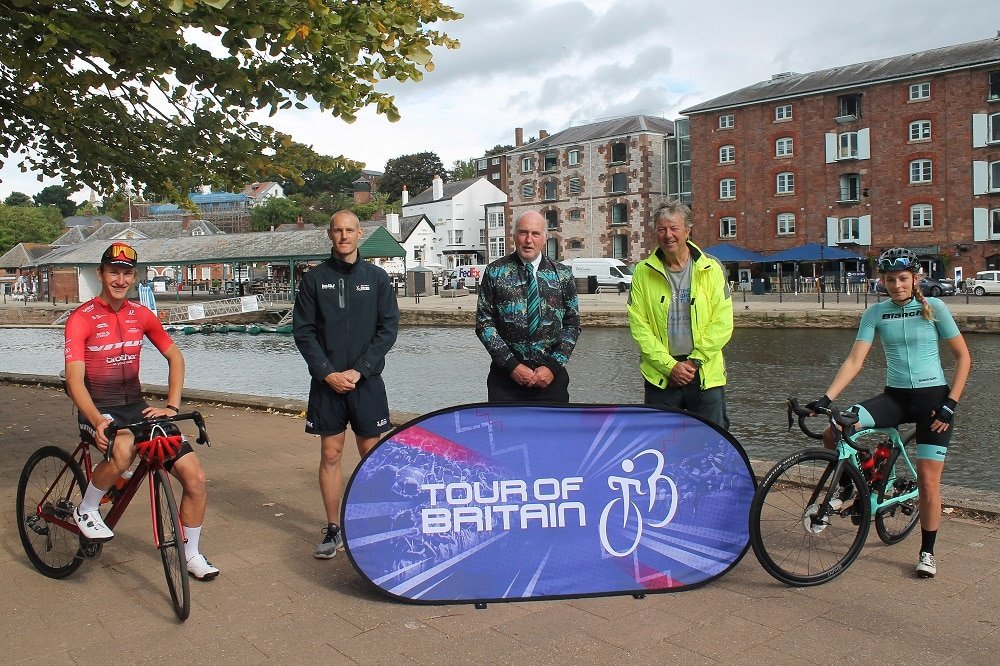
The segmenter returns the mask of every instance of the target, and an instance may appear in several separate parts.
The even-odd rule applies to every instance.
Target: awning
[[[839,260],[859,260],[863,257],[835,246],[825,246],[819,243],[811,243],[805,245],[788,249],[765,257],[763,261],[768,263],[789,262],[809,262]]]
[[[712,256],[722,263],[760,263],[768,260],[764,256],[752,251],[730,243],[720,243],[710,247],[702,248],[704,252]]]

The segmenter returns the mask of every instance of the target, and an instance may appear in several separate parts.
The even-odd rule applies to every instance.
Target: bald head
[[[333,244],[332,252],[335,256],[349,263],[354,263],[357,259],[357,248],[362,236],[359,219],[351,210],[342,210],[337,212],[332,216],[328,234]]]
[[[515,246],[517,254],[524,262],[529,263],[535,260],[543,250],[547,237],[545,218],[536,211],[526,211],[519,216],[515,225]]]

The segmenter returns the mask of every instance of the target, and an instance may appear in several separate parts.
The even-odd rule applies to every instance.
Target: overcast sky
[[[718,0],[711,2],[656,0],[452,0],[465,19],[444,24],[443,29],[462,43],[460,50],[435,50],[436,69],[419,83],[385,86],[394,93],[403,119],[394,124],[371,112],[362,112],[351,126],[317,111],[285,111],[270,120],[278,128],[323,154],[344,156],[364,162],[369,169],[382,170],[390,157],[427,150],[436,152],[448,168],[454,160],[477,157],[496,144],[513,143],[514,127],[524,127],[526,137],[602,118],[641,113],[674,118],[681,109],[787,71],[806,72],[994,37],[1000,30],[1000,3],[977,0],[870,0],[866,3],[815,2],[811,0]],[[33,175],[20,174],[13,159],[0,172],[0,200],[13,190],[32,194],[51,182],[37,183]],[[78,192],[73,200],[85,200],[90,192]]]

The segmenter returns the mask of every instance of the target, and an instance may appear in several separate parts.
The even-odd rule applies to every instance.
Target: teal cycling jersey
[[[871,343],[878,332],[885,353],[887,368],[886,386],[897,388],[916,388],[946,385],[939,352],[939,340],[948,340],[958,336],[960,332],[950,312],[941,300],[934,298],[927,298],[933,313],[934,321],[929,321],[922,316],[922,304],[914,298],[901,307],[890,300],[873,305],[866,309],[862,317],[856,340]]]

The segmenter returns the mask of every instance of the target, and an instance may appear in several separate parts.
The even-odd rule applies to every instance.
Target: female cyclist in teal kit
[[[922,539],[916,572],[922,579],[936,575],[934,546],[941,515],[940,482],[948,446],[953,430],[953,418],[970,372],[971,358],[965,341],[948,309],[941,300],[923,296],[919,286],[917,257],[906,248],[891,248],[879,256],[878,267],[890,299],[869,307],[864,312],[853,348],[823,397],[806,406],[827,407],[850,383],[860,371],[878,332],[886,356],[887,378],[884,392],[851,407],[860,416],[856,428],[895,427],[902,423],[916,423],[916,463],[920,496],[919,505]],[[939,353],[939,340],[945,340],[955,358],[954,378],[950,387],[945,379]],[[843,486],[838,494],[836,509],[849,499],[855,490],[850,486]],[[828,427],[823,435],[826,448],[835,448],[836,436]]]

